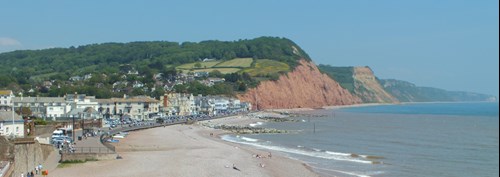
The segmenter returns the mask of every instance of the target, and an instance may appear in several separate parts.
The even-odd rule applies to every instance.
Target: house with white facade
[[[116,115],[122,116],[126,115],[130,116],[131,119],[142,120],[146,119],[150,119],[150,114],[158,113],[160,109],[160,102],[153,98],[144,96],[130,97],[124,96],[124,98],[99,99],[97,99],[98,105],[98,111],[102,114],[107,116]]]
[[[74,93],[76,94],[67,94],[65,97],[66,104],[72,107],[68,110],[68,112],[73,109],[80,108],[85,108],[90,107],[96,110],[98,109],[98,103],[95,97],[96,96],[88,96],[84,94],[80,94]]]
[[[12,104],[12,100],[11,100],[14,96],[12,90],[0,90],[0,110],[4,110],[6,111],[11,109]]]
[[[33,116],[44,118],[50,118],[54,121],[57,117],[61,117],[65,113],[72,109],[69,105],[63,97],[15,97],[11,99],[15,110],[19,110],[23,107],[28,107],[31,111]]]
[[[11,99],[16,110],[18,110],[22,107],[26,107],[30,109],[33,116],[44,118],[48,118],[52,120],[55,120],[60,117],[65,117],[67,113],[74,109],[80,109],[91,108],[97,110],[98,104],[94,96],[87,96],[84,94],[68,94],[63,97],[15,97]]]
[[[24,137],[24,120],[18,114],[14,113],[11,111],[0,111],[0,136],[12,136],[12,135],[16,137]],[[13,120],[13,116],[14,118],[14,123]]]
[[[215,97],[214,99],[215,107],[215,111],[218,113],[227,112],[229,109],[229,105],[230,103],[228,98],[222,97]]]

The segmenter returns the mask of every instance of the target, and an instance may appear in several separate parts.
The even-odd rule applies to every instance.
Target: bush
[[[47,125],[47,121],[44,120],[40,118],[38,118],[34,120],[35,125]]]

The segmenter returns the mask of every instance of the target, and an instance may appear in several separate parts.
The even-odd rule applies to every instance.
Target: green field
[[[246,72],[250,74],[252,76],[264,76],[268,74],[270,74],[277,73],[282,71],[285,72],[290,70],[290,69],[289,65],[285,63],[267,59],[261,59],[257,60],[254,68],[251,68],[245,69],[241,72]]]
[[[200,63],[201,67],[199,68],[210,68],[220,63],[222,61],[210,61],[208,62],[199,62],[184,64],[177,67],[175,68],[178,69],[182,69],[186,70],[191,69],[196,69],[195,65],[197,64],[195,63]]]
[[[215,68],[246,68],[251,67],[253,60],[252,58],[234,58],[236,59],[229,60],[218,64],[213,67]]]
[[[222,62],[221,61],[205,62],[196,62],[202,64],[202,68],[196,68],[193,66],[197,63],[190,63],[178,66],[176,68],[181,70],[185,73],[192,72],[203,72],[201,71],[211,72],[217,70],[224,74],[240,72],[245,72],[249,73],[252,77],[270,77],[267,75],[282,72],[286,72],[290,70],[290,68],[288,64],[282,62],[266,59],[260,59],[256,60],[255,66],[252,68],[253,58],[236,58],[234,59]]]
[[[186,70],[182,70],[183,73],[194,72],[211,72],[215,70],[217,70],[221,72],[223,74],[233,73],[237,72],[241,70],[240,68],[208,68],[206,69],[202,69]]]

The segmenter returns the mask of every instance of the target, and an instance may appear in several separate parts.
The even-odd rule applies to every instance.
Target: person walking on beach
[[[44,167],[39,163],[38,167],[39,171],[42,171],[42,167]]]
[[[242,171],[239,169],[233,164],[233,169],[237,170],[238,171]]]

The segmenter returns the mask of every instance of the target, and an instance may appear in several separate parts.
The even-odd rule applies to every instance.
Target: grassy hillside
[[[251,67],[252,62],[253,64],[253,59],[251,58],[237,58],[235,59],[229,60],[218,64],[212,67],[216,68],[246,68]]]
[[[285,63],[271,60],[267,59],[258,59],[260,60],[256,60],[255,65],[253,68],[249,68],[242,71],[242,72],[246,72],[255,77],[261,77],[268,76],[274,74],[291,71],[291,69],[289,65]]]
[[[205,69],[198,69],[186,71],[183,72],[209,72],[209,73],[214,71],[218,71],[223,74],[227,74],[236,73],[240,71],[242,69],[238,68],[209,68]]]
[[[210,68],[222,62],[223,61],[210,61],[206,62],[197,62],[184,64],[176,67],[177,69],[186,70],[200,68]],[[196,67],[197,64],[199,64],[199,67]]]

